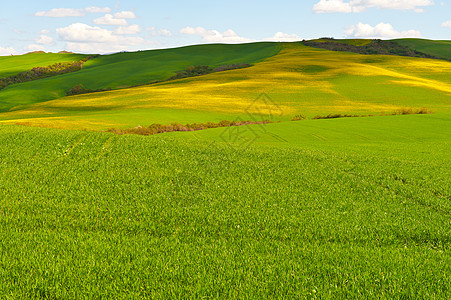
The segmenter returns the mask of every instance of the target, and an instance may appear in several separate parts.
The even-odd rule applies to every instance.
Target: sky
[[[35,51],[57,52],[63,50],[82,53],[106,53],[178,47],[188,45],[210,43],[241,43],[261,41],[293,41],[323,37],[346,38],[377,38],[386,39],[408,37],[441,40],[451,40],[451,0],[280,0],[276,1],[258,0],[229,0],[225,1],[205,0],[167,0],[163,1],[145,0],[80,0],[74,1],[48,0],[2,1],[0,13],[0,55],[15,55]]]

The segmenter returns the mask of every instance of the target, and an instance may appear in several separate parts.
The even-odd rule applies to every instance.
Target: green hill
[[[399,39],[393,40],[402,45],[406,46],[412,49],[431,55],[451,60],[451,41],[446,40],[444,41],[440,41],[421,39],[415,39],[412,38],[408,39]]]
[[[67,91],[77,85],[81,84],[88,89],[105,89],[110,88],[114,89],[143,84],[155,81],[168,79],[178,71],[182,70],[191,65],[201,65],[218,66],[237,63],[245,63],[252,64],[276,54],[280,49],[279,43],[249,43],[251,44],[229,45],[217,44],[190,46],[181,48],[124,53],[100,56],[87,62],[81,71],[12,86],[0,91],[0,111],[6,111],[16,106],[23,105],[65,97]],[[41,54],[30,56],[18,56],[2,58],[8,62],[2,69],[5,74],[19,71],[14,65],[26,61],[26,66],[20,68],[31,68],[31,64],[40,65],[46,65],[59,57],[49,54]]]
[[[0,56],[0,78],[6,77],[20,73],[31,69],[35,67],[42,67],[46,66],[51,65],[58,62],[68,62],[77,61],[87,56],[88,55],[76,54],[65,54],[43,53],[31,53],[27,54],[18,56]]]
[[[89,129],[104,130],[110,127],[131,127],[156,123],[185,122],[189,123],[252,118],[271,118],[275,121],[286,121],[298,114],[303,114],[310,118],[318,114],[325,115],[332,113],[351,114],[372,114],[391,113],[396,110],[408,107],[419,108],[426,107],[437,113],[446,113],[450,111],[451,77],[451,62],[441,60],[382,55],[363,55],[345,52],[328,51],[304,46],[301,42],[281,44],[244,45],[243,51],[250,46],[255,48],[282,47],[278,53],[245,69],[239,69],[148,85],[105,92],[65,97],[43,102],[23,107],[15,107],[13,111],[0,114],[0,120],[5,122],[76,129]],[[47,96],[59,88],[63,96],[65,90],[81,82],[91,88],[108,86],[109,82],[118,76],[125,82],[128,76],[124,68],[137,64],[140,60],[132,57],[146,55],[146,53],[130,53],[100,58],[111,61],[100,64],[95,59],[87,63],[92,65],[78,72],[19,85],[0,91],[0,98],[12,105],[22,102],[42,101],[41,93]],[[151,74],[169,76],[170,72],[164,73],[166,66],[158,59],[154,64],[162,65]],[[102,75],[104,70],[117,70],[122,70],[118,73]],[[258,96],[264,92],[271,98],[270,102]],[[196,56],[199,63],[210,56]],[[120,62],[121,55],[129,57],[129,61]],[[155,52],[168,56],[171,51],[166,52],[162,50]],[[187,61],[173,68],[180,69]],[[90,76],[97,73],[98,81]],[[229,61],[240,62],[241,57]],[[195,54],[192,50],[186,58]],[[224,57],[217,65],[225,62]],[[215,55],[209,51],[211,59]],[[137,78],[131,73],[130,78]]]

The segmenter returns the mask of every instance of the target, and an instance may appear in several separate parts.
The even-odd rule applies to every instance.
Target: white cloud
[[[124,27],[122,26],[118,28],[114,31],[115,34],[124,35],[133,35],[138,33],[141,32],[141,29],[139,25],[133,24],[135,25],[132,25]]]
[[[230,29],[222,33],[216,30],[206,30],[205,28],[199,27],[194,28],[192,27],[185,27],[180,30],[180,33],[188,35],[197,35],[201,37],[203,42],[212,43],[241,43],[253,41],[250,39],[238,36],[234,31]]]
[[[134,49],[139,46],[144,46],[148,44],[143,38],[135,36],[124,36],[117,33],[117,32],[81,23],[75,23],[71,25],[63,28],[55,29],[61,39],[67,42],[66,45],[66,49],[74,52],[95,53],[105,53],[122,51]]]
[[[85,10],[75,9],[60,8],[56,8],[49,11],[39,11],[35,13],[35,16],[44,17],[75,17],[87,15],[86,14]]]
[[[114,14],[114,17],[118,19],[135,19],[136,17],[136,15],[131,11],[123,11]]]
[[[37,39],[34,41],[38,44],[45,45],[53,44],[54,42],[53,38],[49,36],[45,35],[40,35],[38,39]]]
[[[287,42],[298,41],[302,39],[297,35],[295,34],[289,34],[281,32],[278,32],[273,36],[274,37],[262,39],[265,41],[285,42]]]
[[[96,54],[114,53],[124,51],[134,51],[148,49],[152,47],[158,47],[161,45],[157,42],[147,42],[140,38],[134,38],[130,40],[125,40],[121,42],[115,43],[76,43],[70,42],[66,43],[65,48],[69,51],[79,53],[91,53],[89,54],[98,53]]]
[[[24,48],[25,51],[30,51],[28,52],[37,51],[44,51],[46,50],[44,46],[41,45],[31,44],[25,47]]]
[[[93,22],[96,24],[101,25],[109,25],[120,26],[124,26],[128,25],[127,21],[123,18],[117,18],[114,16],[110,14],[106,14],[105,16],[96,19],[95,18]]]
[[[18,51],[11,47],[1,47],[0,45],[0,56],[6,56],[13,55],[18,53]]]
[[[345,3],[344,4],[342,0],[320,0],[319,2],[314,5],[313,10],[315,13],[328,13],[335,12],[344,13],[348,13],[352,12],[352,8],[350,4],[349,3]]]
[[[394,29],[392,25],[388,23],[380,23],[375,26],[374,27],[368,24],[358,23],[357,25],[353,25],[348,27],[345,32],[345,37],[370,38],[378,38],[382,39],[391,38],[421,37],[421,33],[415,30],[401,31],[401,32]]]
[[[89,13],[106,13],[111,12],[111,9],[107,7],[102,7],[104,8],[99,7],[91,6],[93,7],[89,7],[82,9],[60,8],[55,8],[48,11],[39,11],[35,13],[35,16],[44,17],[52,17],[56,18],[67,17],[77,17],[84,16]]]
[[[51,31],[44,29],[39,32],[41,34],[50,34],[51,32]]]
[[[107,7],[99,7],[91,6],[93,7],[89,7],[85,8],[85,11],[91,13],[110,13],[112,11],[111,8]]]
[[[433,0],[353,0],[346,2],[342,0],[321,0],[313,6],[313,11],[316,13],[349,13],[353,12],[355,13],[364,11],[370,8],[388,9],[401,10],[412,10],[416,12],[424,12],[423,7],[434,5]]]
[[[146,30],[151,32],[149,33],[153,36],[165,36],[167,37],[172,36],[172,32],[166,29],[158,29],[155,27],[146,28],[148,29]]]
[[[440,25],[443,27],[446,27],[451,28],[451,20],[449,20],[444,22]]]
[[[100,43],[105,42],[109,42],[114,39],[113,32],[99,27],[93,27],[86,24],[80,23],[74,23],[67,27],[55,29],[61,39],[66,41],[75,42],[96,42]]]

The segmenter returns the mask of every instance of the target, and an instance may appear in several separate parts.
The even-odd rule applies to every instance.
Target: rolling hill
[[[164,50],[156,50],[127,53],[127,52],[97,57],[88,61],[81,71],[76,72],[11,86],[0,92],[0,111],[6,111],[18,106],[36,103],[64,97],[67,91],[77,85],[81,84],[88,89],[113,89],[149,83],[153,81],[164,80],[172,76],[178,71],[182,70],[188,66],[201,64],[213,66],[218,66],[236,63],[246,63],[253,64],[277,53],[281,47],[276,43],[255,43],[240,45],[218,45],[193,46]],[[40,54],[40,57],[50,57],[44,59],[42,63],[34,62],[40,66],[48,65],[50,59],[54,59],[55,54]],[[24,58],[20,57],[8,57],[8,65],[21,64]],[[16,72],[16,68],[11,68]]]
[[[444,41],[439,41],[420,39],[397,39],[393,40],[400,44],[421,52],[432,55],[445,58],[446,59],[451,60],[451,53],[450,49],[451,45],[451,41],[446,40]]]
[[[11,111],[6,111],[0,115],[1,122],[73,129],[87,129],[104,130],[110,127],[130,127],[155,123],[220,121],[224,119],[230,120],[238,117],[244,119],[262,119],[269,118],[275,121],[287,121],[297,114],[303,114],[310,117],[320,114],[338,113],[347,114],[373,114],[390,113],[400,108],[411,107],[417,108],[426,107],[437,113],[448,113],[450,109],[451,81],[451,63],[440,60],[380,55],[362,55],[344,52],[334,52],[307,47],[299,43],[264,43],[229,46],[231,51],[215,59],[211,47],[227,47],[218,45],[193,47],[163,51],[122,54],[90,60],[82,71],[10,87],[0,92],[0,97]],[[234,62],[253,63],[252,67],[215,73],[206,75],[105,92],[57,98],[76,83],[82,83],[90,88],[105,87],[112,84],[132,85],[155,79],[167,78],[172,74],[169,70],[182,69],[190,64],[205,64],[215,66]],[[173,65],[166,66],[162,57],[152,64],[160,64],[160,68],[147,71],[146,76],[138,74],[122,75],[139,66],[145,56],[150,61],[162,54],[168,59],[174,52],[192,51],[187,57],[195,56],[190,60],[177,58]],[[246,56],[240,56],[239,51],[253,53]],[[111,75],[101,76],[104,71]],[[122,56],[128,59],[122,61]]]

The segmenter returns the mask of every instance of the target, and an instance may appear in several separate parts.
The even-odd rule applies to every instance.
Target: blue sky
[[[37,50],[56,52],[62,50],[86,53],[104,53],[173,47],[193,44],[210,43],[236,43],[269,40],[270,41],[292,41],[326,36],[338,38],[376,38],[419,37],[431,39],[451,39],[451,0],[311,0],[306,1],[282,0],[276,1],[258,0],[229,0],[225,1],[203,0],[168,0],[164,1],[142,0],[113,1],[101,0],[57,1],[53,0],[27,1],[17,0],[3,3],[0,12],[0,55],[19,54]]]

